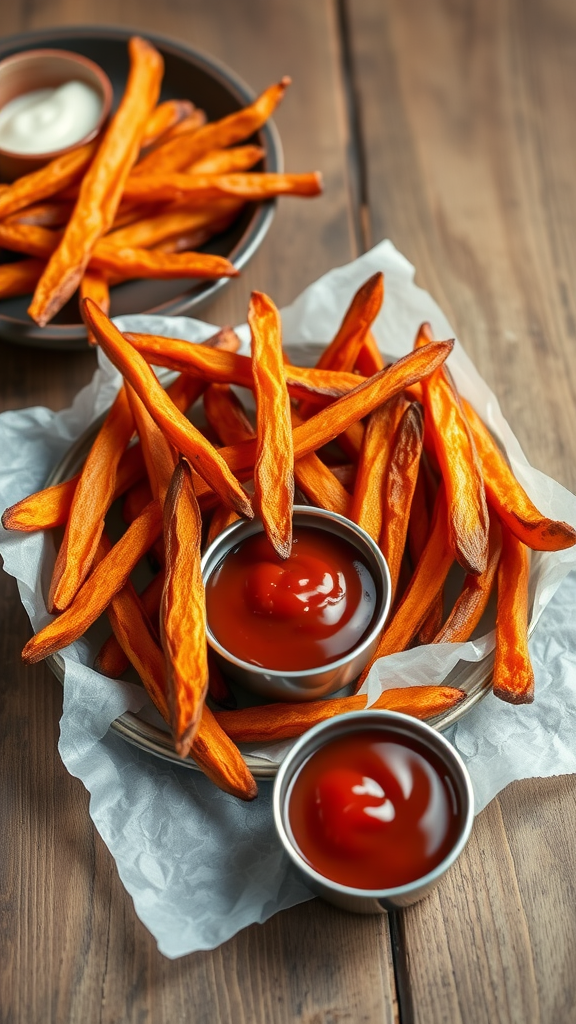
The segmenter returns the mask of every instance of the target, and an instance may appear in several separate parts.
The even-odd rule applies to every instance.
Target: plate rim
[[[105,25],[77,25],[35,30],[4,37],[0,41],[0,61],[16,49],[28,49],[56,41],[83,37],[96,40],[128,41],[133,35],[139,35],[178,57],[184,57],[218,79],[221,84],[236,94],[238,101],[245,105],[253,101],[257,94],[239,74],[217,58],[162,34],[124,27]],[[87,331],[82,323],[51,325],[41,328],[33,323],[0,312],[0,337],[2,341],[19,346],[60,350],[88,351]],[[249,223],[228,257],[237,270],[241,270],[258,250],[271,226],[276,211],[276,199],[257,203]],[[191,297],[181,296],[142,311],[138,315],[182,316],[198,312],[231,282],[229,278],[221,278],[215,281],[206,282],[201,291]],[[273,118],[269,118],[260,130],[271,171],[281,173],[284,168],[283,148],[279,132]],[[18,337],[18,331],[26,331],[25,337]]]

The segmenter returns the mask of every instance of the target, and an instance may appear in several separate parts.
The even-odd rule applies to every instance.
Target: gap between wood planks
[[[350,199],[357,252],[361,255],[372,247],[368,197],[366,151],[363,130],[359,92],[357,88],[348,7],[350,0],[334,0],[340,48],[340,57],[344,95],[348,122],[347,164]]]

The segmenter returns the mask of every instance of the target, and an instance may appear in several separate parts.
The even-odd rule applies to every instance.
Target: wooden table
[[[572,423],[576,385],[576,6],[569,0],[168,0],[88,0],[78,5],[13,1],[2,8],[2,33],[80,22],[129,25],[172,36],[223,59],[258,90],[287,72],[295,81],[277,117],[289,170],[322,169],[326,195],[315,202],[283,201],[267,241],[242,275],[205,314],[215,323],[243,321],[251,288],[264,289],[283,305],[325,270],[349,260],[386,236],[417,266],[417,279],[442,305],[471,357],[496,393],[530,460],[573,490],[576,486],[576,437]],[[576,1020],[575,971],[576,777],[513,784],[478,817],[467,851],[431,897],[405,912],[374,920],[347,916],[316,900],[241,933],[218,950],[171,962],[162,957],[134,912],[110,856],[89,820],[86,793],[64,770],[56,752],[62,691],[45,666],[24,669],[18,655],[30,629],[11,578],[0,579],[2,732],[0,898],[0,1020],[7,1024],[232,1022],[242,1024],[378,1022],[559,1024]],[[35,405],[66,406],[94,369],[94,355],[47,353],[1,347],[1,408]]]

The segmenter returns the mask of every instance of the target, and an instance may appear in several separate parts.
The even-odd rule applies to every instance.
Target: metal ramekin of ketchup
[[[343,909],[359,913],[380,913],[412,904],[428,894],[461,853],[469,837],[473,820],[473,794],[469,775],[457,752],[436,730],[412,717],[393,712],[368,710],[339,716],[317,725],[295,743],[281,765],[275,781],[273,801],[275,825],[283,846],[304,881],[313,892]]]
[[[202,568],[206,589],[208,641],[222,664],[223,670],[240,684],[266,698],[287,701],[313,700],[338,690],[356,679],[374,652],[390,608],[391,591],[389,570],[379,548],[363,529],[338,514],[309,506],[295,506],[293,517],[293,545],[291,558],[282,562],[266,539],[261,521],[237,521],[220,534],[204,555]]]

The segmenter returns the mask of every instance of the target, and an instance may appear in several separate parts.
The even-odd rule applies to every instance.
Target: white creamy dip
[[[71,81],[59,87],[36,90],[17,97],[6,104],[0,111],[0,148],[21,154],[40,154],[59,150],[78,142],[96,127],[102,108],[102,101],[96,91],[81,81]]]

